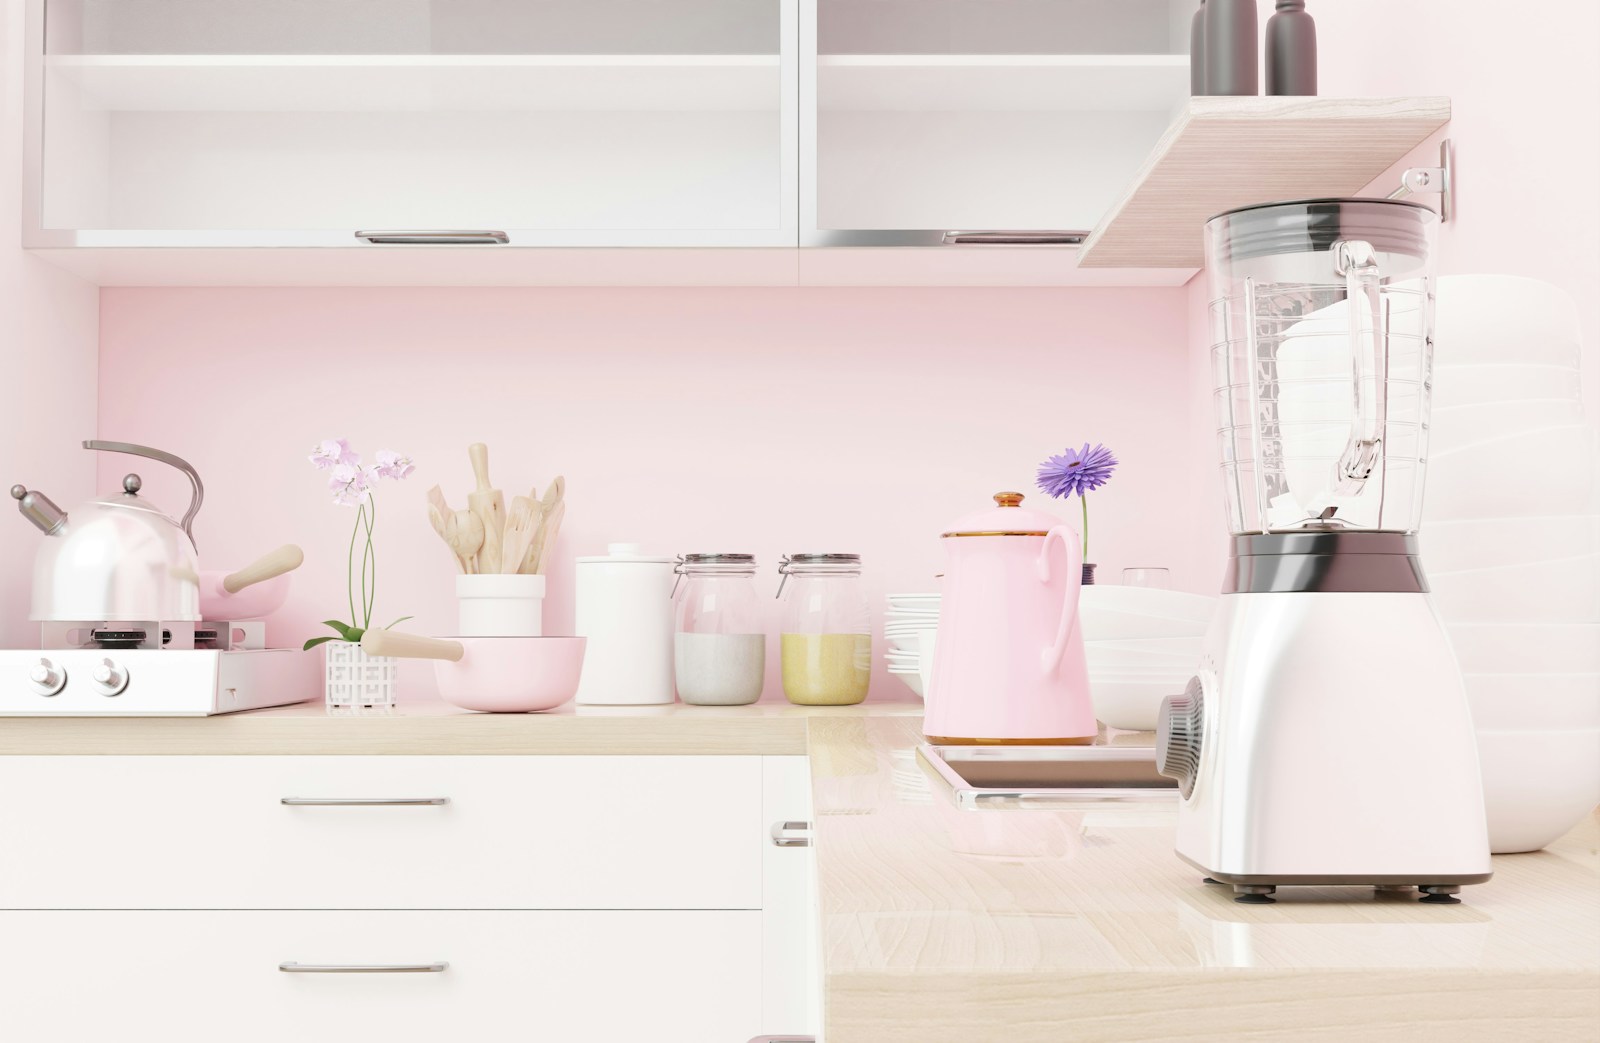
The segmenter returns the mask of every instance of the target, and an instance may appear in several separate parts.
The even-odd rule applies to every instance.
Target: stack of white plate
[[[924,693],[923,645],[928,646],[931,660],[932,638],[924,641],[923,632],[933,633],[938,625],[941,597],[938,593],[888,594],[884,626],[886,647],[885,656],[888,672],[896,676],[920,698]],[[925,665],[931,669],[931,662]]]
[[[1137,730],[1155,729],[1161,701],[1167,696],[1182,693],[1195,672],[1217,599],[1176,591],[1139,587],[1096,585],[1082,588],[1080,610],[1092,699],[1097,719],[1111,728]]]
[[[1535,850],[1560,837],[1600,802],[1600,521],[1595,508],[1596,435],[1584,419],[1581,400],[1580,330],[1576,306],[1565,290],[1535,280],[1496,276],[1452,276],[1439,279],[1431,443],[1420,542],[1435,606],[1448,627],[1466,682],[1479,742],[1492,849],[1498,853]]]

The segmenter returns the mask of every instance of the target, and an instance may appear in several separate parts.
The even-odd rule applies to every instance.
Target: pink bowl
[[[459,661],[436,660],[434,665],[441,698],[463,709],[485,712],[535,712],[553,709],[573,699],[580,681],[587,639],[580,637],[456,637],[466,651]]]

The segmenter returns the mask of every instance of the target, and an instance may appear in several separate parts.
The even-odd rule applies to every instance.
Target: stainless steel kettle
[[[203,502],[203,486],[194,468],[179,457],[157,449],[127,443],[91,440],[82,443],[85,449],[134,455],[165,463],[185,473],[192,485],[191,505],[178,522],[140,496],[142,481],[137,473],[124,476],[122,489],[65,512],[43,494],[18,485],[10,489],[23,515],[50,538],[36,553],[31,618],[40,621],[89,622],[124,622],[197,621],[201,620],[198,559],[191,526]]]

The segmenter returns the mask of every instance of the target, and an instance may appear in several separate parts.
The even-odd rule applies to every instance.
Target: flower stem
[[[363,555],[360,569],[362,617],[361,625],[364,629],[370,619],[370,615],[368,611],[368,573],[371,549],[370,530],[370,523],[367,519],[366,505],[364,503],[358,514],[358,523],[364,522],[367,536],[363,546]]]
[[[357,621],[354,599],[354,579],[353,575],[354,563],[354,552],[357,536],[361,530],[362,524],[362,512],[358,510],[347,555],[347,596],[350,610],[351,622],[351,627],[355,628]]]
[[[368,504],[371,508],[367,516],[367,546],[364,559],[371,561],[371,576],[369,592],[365,604],[365,616],[363,628],[369,627],[375,605],[376,591],[376,556],[373,535],[375,526],[376,506],[375,497],[369,497]]]
[[[1088,563],[1088,544],[1089,526],[1088,521],[1087,498],[1086,494],[1080,494],[1080,498],[1082,506],[1083,524],[1082,538],[1083,540],[1083,559],[1084,563]]]

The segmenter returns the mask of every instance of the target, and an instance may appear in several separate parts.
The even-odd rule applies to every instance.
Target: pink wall
[[[1188,504],[1195,477],[1184,452],[1188,388],[1185,299],[1179,289],[108,289],[102,292],[100,435],[165,447],[191,460],[205,477],[208,498],[195,530],[204,564],[232,568],[286,540],[302,543],[308,558],[289,607],[272,625],[274,641],[295,644],[345,604],[342,572],[352,513],[330,504],[304,455],[316,439],[344,434],[363,452],[390,447],[415,453],[419,471],[407,484],[383,490],[381,619],[415,612],[418,632],[453,631],[452,566],[424,517],[423,492],[437,481],[457,506],[471,487],[465,445],[488,442],[494,480],[510,494],[564,473],[571,503],[551,581],[548,632],[571,627],[572,555],[602,553],[608,540],[640,540],[652,551],[739,550],[759,555],[762,591],[775,591],[777,555],[786,550],[843,550],[863,553],[872,592],[928,590],[941,563],[940,529],[1002,489],[1031,490],[1034,463],[1072,441],[1105,440],[1123,459],[1122,473],[1093,502],[1091,555],[1113,581],[1125,565],[1169,565],[1180,588],[1212,590],[1216,577],[1196,567]],[[143,467],[150,494],[171,511],[182,510],[182,481]],[[111,457],[100,464],[101,485],[112,485],[127,465]],[[898,682],[880,675],[874,697],[896,695]],[[432,687],[421,670],[411,672],[412,693]]]
[[[0,485],[38,486],[65,508],[93,494],[94,460],[77,442],[94,437],[98,289],[30,257],[20,249],[22,109],[21,98],[22,2],[10,0],[0,6],[0,312],[5,330],[0,336],[0,385],[8,398],[0,414]],[[7,497],[0,532],[0,647],[37,647],[37,626],[27,622],[33,552],[41,535],[14,514],[14,504]]]

